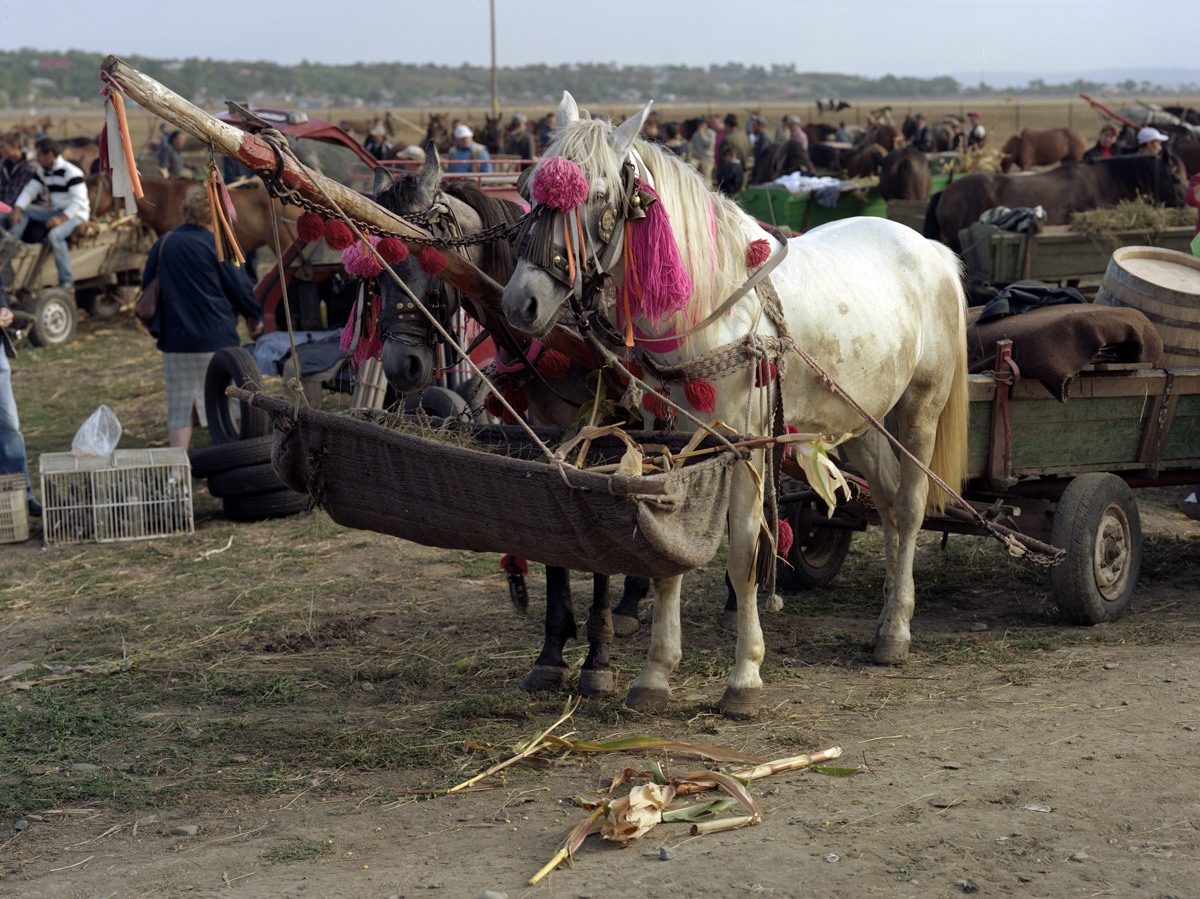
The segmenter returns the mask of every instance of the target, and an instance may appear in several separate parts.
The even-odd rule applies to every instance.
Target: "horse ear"
[[[378,196],[394,184],[394,179],[387,167],[381,165],[374,168],[374,173],[373,196]]]
[[[643,128],[644,123],[649,114],[652,100],[639,112],[628,119],[611,132],[607,139],[610,147],[618,159],[624,159]]]
[[[440,183],[441,175],[440,159],[436,146],[431,145],[426,152],[424,165],[418,178],[418,193],[426,207],[433,205]]]
[[[578,106],[572,95],[568,91],[564,90],[563,95],[555,115],[555,130],[560,131],[568,125],[578,121],[579,117]]]

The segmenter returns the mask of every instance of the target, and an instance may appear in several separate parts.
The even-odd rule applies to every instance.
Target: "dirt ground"
[[[584,815],[571,799],[594,798],[623,767],[645,768],[645,758],[622,754],[570,758],[550,769],[513,768],[489,790],[427,799],[403,791],[459,782],[485,765],[464,750],[458,765],[366,770],[316,768],[302,782],[264,797],[195,791],[168,805],[91,801],[28,814],[19,833],[11,819],[0,824],[0,896],[26,899],[171,896],[324,897],[480,896],[486,889],[512,897],[734,896],[941,897],[969,893],[1036,897],[1195,896],[1200,876],[1200,608],[1200,525],[1177,511],[1178,490],[1140,496],[1148,547],[1141,585],[1127,618],[1096,628],[1064,627],[1039,576],[989,578],[987,561],[926,605],[918,599],[913,660],[896,670],[869,665],[870,615],[817,603],[802,614],[763,615],[768,651],[764,713],[753,722],[728,722],[714,712],[725,674],[688,664],[731,642],[717,627],[721,577],[715,568],[685,580],[685,668],[674,684],[673,711],[661,717],[609,712],[617,704],[594,700],[564,729],[593,741],[640,735],[708,743],[771,759],[836,745],[846,749],[841,763],[869,769],[851,778],[794,772],[758,781],[751,787],[764,809],[759,826],[692,838],[686,824],[663,824],[625,848],[589,836],[572,869],[561,868],[532,888],[526,884]],[[342,531],[304,547],[318,559],[316,584],[366,565],[373,580],[404,592],[405,601],[382,602],[375,593],[325,600],[285,582],[277,590],[312,620],[334,614],[360,623],[359,644],[403,654],[410,634],[451,634],[460,654],[530,649],[538,641],[541,586],[531,579],[534,603],[527,621],[510,614],[497,573],[455,578],[439,552],[375,535]],[[473,690],[435,682],[420,690],[399,690],[380,677],[317,694],[320,701],[274,712],[385,726],[421,716],[450,689],[467,701]],[[0,667],[47,656],[65,620],[81,628],[120,611],[84,597],[49,609],[11,604],[0,624]],[[33,541],[0,549],[5,564],[94,563],[110,546],[43,550]],[[615,646],[619,691],[634,677],[646,645],[646,628]],[[228,746],[221,766],[249,770],[271,757],[271,748]],[[278,667],[313,664],[261,640],[240,655],[246,665],[274,651]],[[179,553],[193,554],[224,541],[203,521]],[[702,769],[701,761],[671,756],[663,765],[676,775]],[[540,704],[515,695],[552,721],[567,693]],[[152,602],[168,614],[180,598],[163,589]],[[522,651],[509,666],[515,683],[533,655]],[[511,742],[536,732],[531,722],[515,720]],[[185,710],[199,728],[211,709]],[[428,742],[452,739],[430,724]],[[1041,635],[1016,649],[1016,632]],[[196,827],[194,836],[172,833],[181,824]]]

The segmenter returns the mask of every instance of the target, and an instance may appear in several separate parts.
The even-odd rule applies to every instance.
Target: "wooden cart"
[[[971,375],[969,381],[970,405],[968,479],[963,496],[1001,525],[1066,552],[1062,561],[1050,569],[1052,592],[1061,612],[1071,620],[1088,625],[1117,619],[1127,611],[1140,572],[1142,539],[1138,509],[1131,488],[1200,483],[1200,368],[1169,371],[1138,364],[1089,366],[1072,384],[1070,400],[1061,402],[1037,380],[1014,380],[1004,350],[999,350],[995,375]],[[780,573],[785,586],[820,587],[832,580],[845,558],[853,530],[861,529],[875,517],[861,502],[846,504],[828,522],[809,492],[801,491],[785,499],[797,540],[789,560],[795,568]],[[926,529],[981,535],[986,532],[957,516],[927,518]]]

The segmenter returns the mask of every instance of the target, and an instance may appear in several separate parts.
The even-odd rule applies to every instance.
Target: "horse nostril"
[[[530,324],[536,321],[538,316],[538,303],[536,297],[530,296],[526,299],[520,310],[524,322]]]

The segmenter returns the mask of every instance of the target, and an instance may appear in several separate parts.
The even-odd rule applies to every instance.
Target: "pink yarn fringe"
[[[362,332],[356,346],[354,342],[355,323],[361,313],[357,303],[340,337],[339,348],[351,354],[351,360],[354,368],[358,369],[370,358],[380,359],[383,345],[376,326],[381,298],[377,295],[370,295],[366,312],[363,318]]]
[[[669,217],[661,201],[650,204],[646,217],[629,224],[629,246],[625,247],[625,281],[622,289],[638,301],[630,305],[641,315],[653,321],[661,321],[686,308],[692,295],[693,285],[680,254],[671,227]],[[653,190],[639,178],[637,184],[645,196],[657,197]],[[623,308],[623,295],[618,291],[617,308]],[[635,285],[641,289],[639,298]]]

